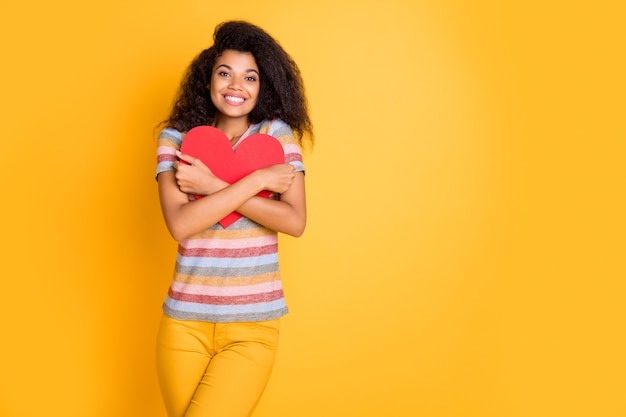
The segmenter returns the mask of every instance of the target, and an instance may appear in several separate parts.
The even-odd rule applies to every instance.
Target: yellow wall
[[[154,179],[154,126],[165,117],[183,70],[195,54],[208,45],[215,23],[232,18],[247,18],[273,33],[298,62],[305,78],[317,134],[317,147],[306,155],[310,221],[302,239],[282,238],[282,263],[290,312],[284,321],[277,367],[255,417],[510,416],[626,416],[624,341],[624,208],[624,46],[623,13],[614,2],[476,2],[278,0],[229,2],[187,1],[5,1],[0,2],[2,155],[2,279],[0,357],[0,416],[164,416],[153,367],[154,336],[176,249],[162,222]]]

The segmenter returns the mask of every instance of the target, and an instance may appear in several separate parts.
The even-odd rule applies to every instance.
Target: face
[[[213,70],[209,87],[211,100],[219,112],[219,120],[224,122],[224,118],[231,119],[244,119],[247,124],[249,114],[256,105],[260,87],[259,70],[252,54],[227,49],[216,61]]]

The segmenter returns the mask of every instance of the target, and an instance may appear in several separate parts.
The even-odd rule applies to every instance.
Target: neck
[[[248,118],[236,119],[229,119],[223,120],[218,117],[215,121],[214,126],[219,129],[233,142],[237,141],[246,131],[249,127],[249,123]]]

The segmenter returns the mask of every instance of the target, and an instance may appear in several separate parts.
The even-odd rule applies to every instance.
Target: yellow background
[[[309,224],[302,239],[281,237],[281,259],[290,314],[284,319],[278,361],[255,417],[511,416],[626,416],[625,307],[624,137],[624,14],[619,2],[375,1],[280,0],[225,2],[193,1],[1,1],[2,209],[2,295],[0,303],[0,416],[164,416],[153,365],[154,336],[174,261],[175,245],[162,223],[154,178],[155,127],[166,115],[184,69],[197,52],[208,46],[215,23],[232,18],[246,18],[270,31],[298,61],[305,79],[317,136],[316,148],[306,153]]]

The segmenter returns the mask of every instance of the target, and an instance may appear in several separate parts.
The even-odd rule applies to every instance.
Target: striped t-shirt
[[[239,322],[271,320],[285,315],[287,311],[281,281],[278,260],[278,238],[277,233],[252,221],[244,216],[225,228],[218,223],[198,234],[179,242],[173,279],[163,306],[164,314],[177,319],[213,322]],[[304,170],[301,150],[290,127],[281,120],[265,121],[251,126],[238,142],[255,133],[268,134],[278,139],[283,147],[286,161],[296,167],[296,172]],[[173,163],[176,159],[175,153],[180,147],[185,135],[174,129],[166,128],[159,133],[156,174],[166,171],[174,171]]]

